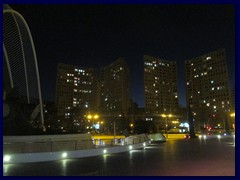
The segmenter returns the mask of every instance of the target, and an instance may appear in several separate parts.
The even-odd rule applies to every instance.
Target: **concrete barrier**
[[[118,144],[117,146],[109,147],[102,147],[94,148],[93,143],[91,136],[71,135],[64,135],[44,137],[39,136],[23,137],[4,137],[4,145],[3,162],[4,164],[21,163],[37,162],[50,161],[73,158],[79,158],[92,156],[96,156],[111,153],[115,153],[124,152],[145,147],[150,143],[147,138],[145,134],[128,137],[125,144]],[[91,149],[88,144],[91,142]],[[82,141],[79,141],[79,138],[82,138]],[[83,141],[84,137],[86,141]]]

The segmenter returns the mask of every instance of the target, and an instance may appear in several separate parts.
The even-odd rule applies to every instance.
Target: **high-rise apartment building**
[[[228,116],[230,109],[230,98],[227,67],[225,49],[219,49],[219,50],[185,61],[186,87],[186,93],[187,105],[191,107],[194,115],[195,122],[195,126],[196,130],[200,130],[202,128],[210,126],[226,126],[226,120]]]
[[[115,61],[109,65],[101,69],[100,81],[101,83],[101,90],[100,95],[101,93],[101,104],[100,108],[102,113],[106,116],[126,116],[128,112],[128,108],[130,107],[130,77],[129,70],[128,66],[123,58],[120,58]]]
[[[61,120],[63,124],[64,129],[68,129],[75,125],[80,125],[80,121],[83,114],[89,113],[98,111],[98,100],[97,93],[98,95],[97,89],[98,90],[97,86],[98,82],[97,77],[96,70],[92,68],[86,68],[60,63],[58,65],[56,89],[56,99],[57,113]]]
[[[99,113],[102,120],[112,119],[115,117],[119,120],[127,116],[128,110],[130,106],[130,92],[129,69],[126,63],[123,58],[119,58],[118,60],[107,66],[99,70],[91,68],[80,67],[72,65],[64,64],[58,64],[57,80],[56,95],[56,103],[58,115],[58,121],[62,121],[63,127],[65,129],[70,129],[74,126],[82,126],[87,114]]]
[[[164,60],[159,58],[153,57],[144,54],[144,77],[145,103],[146,113],[151,117],[158,117],[162,114],[177,114],[178,103],[177,80],[177,75],[176,62]]]
[[[235,112],[235,85],[231,90],[231,101],[230,99],[231,107],[231,111],[234,112]]]

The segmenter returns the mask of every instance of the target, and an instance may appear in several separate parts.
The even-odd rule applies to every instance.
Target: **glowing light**
[[[144,148],[146,145],[145,141],[143,144]]]
[[[221,137],[221,135],[216,136],[218,137],[219,140]]]
[[[202,138],[202,135],[199,135],[199,138]]]
[[[4,162],[9,162],[11,158],[11,156],[7,155],[5,155],[3,159]]]
[[[129,147],[129,150],[133,149],[132,148],[131,144]]]
[[[235,113],[233,113],[229,116],[234,117],[235,117]]]
[[[105,150],[104,148],[103,153],[106,154],[107,152],[106,148]]]
[[[207,136],[205,135],[203,137],[205,140]]]
[[[95,116],[94,114],[94,119],[98,119],[99,117],[100,116],[96,114]]]
[[[65,158],[67,157],[67,153],[65,151],[63,154],[62,152],[62,157]]]
[[[87,115],[87,119],[92,119],[92,115]]]

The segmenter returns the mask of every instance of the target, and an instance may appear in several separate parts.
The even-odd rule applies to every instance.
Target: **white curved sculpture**
[[[4,63],[8,77],[4,77],[5,85],[4,90],[6,90],[7,86],[12,89],[13,87],[17,87],[21,96],[26,96],[28,104],[31,104],[31,98],[38,98],[40,107],[41,125],[44,131],[45,129],[44,125],[43,106],[41,91],[40,80],[36,53],[31,33],[27,23],[21,14],[14,10],[8,5],[4,5],[3,12],[3,26],[4,36],[3,45],[4,59]]]

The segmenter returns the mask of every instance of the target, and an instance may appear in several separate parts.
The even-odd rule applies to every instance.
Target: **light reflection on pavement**
[[[224,136],[220,138],[216,136],[207,136],[206,139],[202,138],[178,140],[169,140],[164,143],[156,143],[139,150],[132,150],[131,152],[127,152],[115,154],[107,154],[100,156],[75,159],[67,159],[58,161],[48,162],[3,165],[3,172],[5,176],[53,176],[129,176],[190,176],[235,176],[235,139],[231,136]]]

